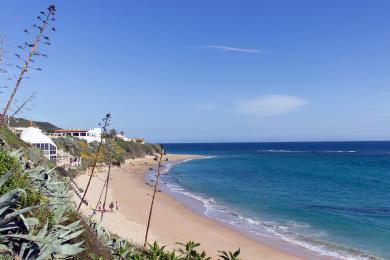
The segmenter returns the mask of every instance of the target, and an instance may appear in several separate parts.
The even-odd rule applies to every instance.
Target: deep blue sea
[[[168,176],[164,176],[164,182],[171,192],[190,197],[202,204],[203,214],[255,237],[276,241],[285,241],[298,247],[304,247],[326,256],[348,259],[390,258],[390,142],[291,142],[287,143],[216,143],[194,144],[166,144],[167,153],[181,153],[206,155],[205,159],[197,159],[171,165]]]

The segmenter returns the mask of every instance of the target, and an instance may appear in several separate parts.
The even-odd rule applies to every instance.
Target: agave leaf
[[[63,239],[67,241],[73,239],[77,237],[84,232],[84,230],[80,230],[80,231],[75,232],[67,236],[63,237]]]
[[[25,251],[27,247],[29,244],[30,243],[24,242],[23,242],[20,250],[18,255],[19,255],[20,258],[22,258],[25,253]]]
[[[21,189],[17,188],[18,189],[14,189],[8,192],[2,196],[0,198],[0,208],[4,206],[11,205],[15,204],[19,198],[25,191]]]
[[[48,223],[47,220],[45,224],[37,234],[37,237],[44,238],[46,236],[48,227]]]
[[[42,238],[37,236],[35,236],[31,234],[6,234],[8,235],[4,235],[1,237],[15,238],[22,239],[28,241],[35,242],[39,243],[46,244],[50,242],[50,239],[46,238]]]
[[[18,224],[14,222],[10,222],[12,223],[9,223],[5,225],[4,225],[0,228],[0,232],[9,231],[9,230],[21,228],[22,227]]]
[[[28,231],[30,230],[30,226],[31,220],[34,221],[34,220],[38,221],[38,225],[39,223],[39,221],[37,219],[33,218],[26,218],[22,215],[19,215],[20,219],[21,219],[23,224],[24,224],[25,229]]]
[[[28,247],[30,248],[28,248],[29,250],[25,258],[23,259],[35,259],[37,254],[39,253],[37,249],[35,248]]]
[[[55,225],[55,227],[63,229],[72,229],[77,228],[81,221],[82,220],[77,220],[79,221],[76,221],[66,226],[60,225]]]
[[[70,244],[56,245],[56,243],[51,244],[46,246],[43,253],[35,260],[47,259],[48,257],[49,256],[53,254],[57,257],[62,256],[60,255],[67,256],[75,255],[83,251],[84,249],[80,247],[83,242],[82,240],[81,242],[74,244]]]
[[[36,205],[38,206],[33,206],[21,209],[22,210],[18,210],[6,215],[3,219],[0,220],[0,226],[2,226],[10,222],[16,217],[19,215],[26,213],[30,211],[39,207],[41,207],[41,205]]]
[[[3,184],[4,185],[5,182],[8,181],[8,180],[11,176],[13,173],[14,172],[8,171],[7,173],[3,174],[0,178],[0,186],[1,188]]]
[[[59,253],[63,255],[74,255],[79,253],[85,250],[80,246],[85,242],[83,241],[73,244],[65,244],[60,247],[60,249]]]
[[[79,246],[84,242],[80,242],[75,244],[62,244],[60,240],[55,241],[55,239],[52,243],[48,243],[44,246],[42,248],[40,256],[36,259],[46,259],[51,255],[56,255],[56,258],[61,258],[61,255],[68,255],[76,254],[84,250]]]
[[[7,211],[10,207],[10,205],[8,206],[4,206],[1,208],[0,209],[0,216],[4,214],[3,213]]]
[[[26,223],[30,226],[35,226],[39,224],[39,220],[36,218],[25,218]]]
[[[54,214],[53,219],[54,223],[60,223],[60,221],[62,218],[67,208],[65,206],[61,206],[57,208],[53,211]]]

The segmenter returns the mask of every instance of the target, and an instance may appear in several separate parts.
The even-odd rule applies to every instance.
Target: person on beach
[[[119,209],[119,205],[117,201],[115,202],[116,210],[117,212]]]
[[[102,210],[101,207],[101,201],[99,201],[98,206],[98,210],[101,211]]]
[[[109,205],[109,207],[111,211],[112,213],[114,208],[114,204],[112,201]]]

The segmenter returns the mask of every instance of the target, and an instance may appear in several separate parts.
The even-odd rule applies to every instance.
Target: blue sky
[[[36,61],[44,72],[34,72],[22,83],[19,99],[36,90],[36,97],[31,108],[23,117],[48,121],[65,128],[94,128],[106,112],[113,113],[112,126],[125,131],[128,136],[142,136],[151,142],[291,141],[332,140],[390,140],[390,2],[385,0],[358,0],[212,1],[54,1],[57,7],[56,33],[50,33],[52,46],[43,49],[50,57]],[[50,1],[4,1],[0,3],[0,33],[6,36],[6,49],[10,60],[18,45],[29,39],[22,31],[34,24],[34,18]],[[2,104],[9,95],[5,92],[0,98]],[[6,84],[3,77],[0,82]]]

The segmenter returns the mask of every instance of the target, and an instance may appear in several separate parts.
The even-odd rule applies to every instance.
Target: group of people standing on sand
[[[102,207],[102,203],[103,202],[99,201],[97,209],[99,211],[108,212],[106,211],[114,212],[114,210],[115,208],[115,211],[119,211],[119,205],[117,201],[116,200],[115,205],[113,201],[112,200],[109,204],[109,210],[106,210],[105,205],[105,203],[103,203],[103,209]]]

